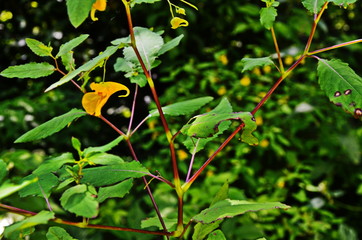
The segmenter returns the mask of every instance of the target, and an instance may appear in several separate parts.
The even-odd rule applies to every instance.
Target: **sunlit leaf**
[[[290,208],[289,206],[278,202],[256,203],[238,200],[234,200],[226,199],[227,200],[220,201],[215,204],[209,208],[206,209],[192,218],[193,221],[204,223],[211,223],[215,221],[220,219],[229,218],[249,212],[254,212],[264,210],[275,209],[277,208],[282,209],[286,209]]]
[[[54,118],[48,121],[29,131],[21,136],[17,139],[16,138],[15,143],[19,143],[32,141],[41,139],[49,136],[59,131],[73,121],[78,118],[86,115],[86,113],[82,110],[77,109],[73,109],[70,111],[60,116]]]
[[[105,153],[94,153],[96,154],[91,154],[91,156],[86,158],[88,159],[87,160],[93,164],[100,165],[113,165],[117,164],[124,163],[124,160],[120,157],[116,155]]]
[[[81,1],[77,0],[68,0],[66,1],[68,16],[70,21],[73,26],[76,27],[80,26],[85,20],[88,17],[93,4],[96,0],[85,0]]]
[[[57,171],[60,168],[64,165],[68,163],[75,163],[75,159],[74,159],[72,154],[70,153],[64,153],[59,156],[50,158],[43,162],[33,173],[37,175],[40,175]]]
[[[119,136],[114,140],[110,142],[109,143],[102,146],[94,147],[89,147],[84,149],[84,153],[83,153],[86,157],[88,154],[95,153],[102,153],[106,152],[110,150],[119,144],[124,138],[123,136]]]
[[[242,72],[249,70],[253,70],[256,67],[266,66],[269,65],[273,65],[274,63],[271,59],[271,57],[263,57],[261,58],[243,58],[241,61],[241,63],[243,67]]]
[[[158,53],[158,55],[161,55],[167,52],[168,51],[169,51],[175,47],[179,45],[180,42],[184,36],[182,33],[181,35],[175,38],[170,41],[169,41],[162,46]]]
[[[264,7],[266,8],[262,8],[260,12],[260,21],[263,26],[267,29],[269,30],[273,25],[275,21],[277,15],[277,11],[276,8],[272,7]]]
[[[362,118],[362,78],[355,73],[348,65],[348,64],[336,59],[331,60],[319,59],[318,68],[319,83],[322,89],[333,103],[342,108],[353,115],[357,118]]]
[[[46,233],[47,240],[78,240],[74,238],[62,228],[60,227],[50,227],[48,230],[47,235]]]
[[[337,5],[346,7],[350,4],[354,3],[358,0],[329,0],[329,2],[332,2]]]
[[[303,0],[302,3],[305,8],[312,13],[317,14],[321,9],[321,8],[326,1],[327,0]]]
[[[54,174],[50,173],[46,173],[41,175],[32,174],[22,179],[26,182],[30,181],[34,182],[30,184],[19,191],[19,193],[20,197],[33,196],[45,197],[49,197],[51,193],[51,191],[58,183],[58,179]]]
[[[48,76],[55,72],[55,67],[47,62],[37,63],[31,62],[33,63],[29,63],[21,65],[11,66],[7,68],[0,73],[1,76],[9,78],[38,78]]]
[[[144,220],[141,221],[141,228],[156,227],[157,227],[161,230],[163,230],[163,226],[162,226],[158,217],[151,217],[153,218],[148,218]],[[167,229],[172,229],[177,223],[177,219],[175,218],[170,219],[168,218],[163,218],[165,224]]]
[[[107,187],[101,187],[98,192],[98,197],[97,199],[100,203],[104,201],[109,198],[121,198],[125,196],[133,186],[133,180],[134,179],[130,178],[115,185]]]
[[[7,174],[7,165],[1,158],[0,161],[0,185],[2,181]]]
[[[6,181],[0,185],[0,200],[11,195],[12,194],[19,191],[20,190],[33,183],[35,181],[25,181],[20,184],[17,184],[11,183],[8,181]]]
[[[27,45],[36,55],[44,57],[45,56],[52,56],[52,54],[51,53],[53,48],[49,46],[47,46],[43,43],[37,40],[29,38],[25,38],[27,39],[25,40]]]
[[[73,39],[68,42],[61,45],[59,51],[56,56],[56,58],[57,58],[66,54],[72,50],[79,45],[89,37],[89,35],[87,34],[83,34],[78,37]]]

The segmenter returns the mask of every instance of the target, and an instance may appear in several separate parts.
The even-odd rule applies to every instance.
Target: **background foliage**
[[[225,181],[229,181],[231,198],[240,200],[251,199],[257,201],[280,201],[292,206],[287,212],[273,211],[247,214],[224,222],[221,227],[228,239],[255,239],[264,236],[268,239],[356,239],[362,236],[359,222],[362,210],[362,190],[361,157],[362,128],[359,120],[354,119],[329,102],[317,84],[316,59],[307,59],[282,85],[257,115],[259,147],[251,147],[235,139],[210,166],[203,182],[196,182],[186,196],[185,214],[190,217],[209,205],[209,201]],[[226,97],[233,103],[234,111],[251,111],[277,78],[277,71],[269,66],[243,72],[240,60],[244,57],[265,57],[275,52],[270,33],[263,28],[259,21],[259,12],[264,3],[251,0],[231,1],[196,1],[199,11],[188,10],[189,28],[170,30],[168,6],[162,1],[152,5],[139,5],[133,12],[135,26],[153,27],[157,30],[165,30],[165,36],[176,37],[181,33],[185,35],[179,47],[161,57],[162,65],[152,71],[163,105],[194,97],[213,96],[218,101]],[[49,155],[71,151],[72,147],[70,136],[78,137],[85,146],[98,146],[116,138],[117,134],[110,129],[104,127],[100,121],[81,119],[74,126],[44,140],[29,144],[13,144],[14,140],[30,129],[73,108],[80,108],[81,97],[70,84],[44,94],[44,90],[53,82],[61,78],[55,74],[42,80],[0,78],[2,85],[0,96],[0,158],[11,166],[10,177],[15,181],[30,173]],[[39,60],[25,45],[25,37],[35,38],[58,48],[64,42],[85,33],[90,35],[89,39],[79,47],[77,58],[86,61],[93,57],[114,39],[128,35],[124,11],[120,1],[109,1],[110,6],[106,12],[99,13],[99,22],[88,21],[77,29],[73,28],[66,16],[66,6],[64,1],[19,1],[0,1],[0,43],[1,49],[0,70],[12,65]],[[275,29],[283,55],[284,64],[288,66],[301,54],[309,33],[313,16],[307,13],[299,1],[280,1]],[[358,1],[346,9],[330,6],[323,18],[312,46],[315,49],[358,38],[362,31],[361,18],[362,3]],[[141,220],[154,214],[140,181],[124,201],[108,200],[102,208],[103,214],[98,220],[104,224],[140,227]],[[168,149],[164,145],[166,141],[157,118],[153,118],[147,123],[152,132],[145,128],[138,141],[144,143],[136,146],[144,165],[160,171],[167,177],[171,178],[171,165],[164,162],[168,155]],[[131,233],[88,230],[81,230],[69,227],[68,232],[77,239],[106,239],[115,235],[120,239],[158,239],[153,237]],[[361,76],[362,44],[322,54],[326,58],[332,56],[348,63]],[[175,213],[176,198],[164,184],[153,183],[154,192],[163,214],[170,217]],[[107,106],[110,119],[120,124],[129,112],[130,99],[114,99]],[[14,195],[7,198],[3,202],[37,212],[45,208],[44,199],[31,197],[21,199]],[[141,89],[142,104],[137,107],[144,109],[154,108],[153,103],[148,101],[150,93],[146,87]],[[188,150],[180,140],[177,144],[179,158],[185,160],[189,158]],[[124,78],[121,73],[113,73],[114,58],[108,62],[108,79]],[[222,141],[223,137],[208,145],[201,154],[205,156],[213,151]],[[180,118],[170,120],[173,132],[189,119]],[[129,154],[124,152],[125,146],[120,145],[112,151],[123,156]],[[162,149],[158,157],[148,154],[154,149]],[[92,78],[101,78],[102,71],[92,73]],[[38,232],[34,239],[44,239],[45,234]],[[148,111],[144,110],[137,118],[142,119],[147,115]],[[186,175],[187,165],[181,165],[181,173]],[[195,165],[202,165],[197,160],[206,158],[198,155]]]

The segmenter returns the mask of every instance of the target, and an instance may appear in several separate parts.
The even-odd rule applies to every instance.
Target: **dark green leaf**
[[[109,46],[111,47],[107,47],[107,49],[96,57],[89,61],[84,64],[75,70],[69,73],[63,77],[57,82],[54,83],[45,90],[45,92],[49,91],[63,84],[68,82],[79,75],[80,73],[88,71],[96,67],[100,64],[106,59],[110,57],[112,55],[118,50],[118,46]]]
[[[48,76],[52,74],[55,70],[54,66],[46,62],[38,63],[33,63],[35,62],[21,65],[11,66],[7,68],[0,73],[1,76],[9,78],[38,78]]]
[[[81,183],[91,184],[96,187],[100,186],[104,186],[114,184],[122,181],[128,178],[138,178],[149,174],[149,171],[138,162],[134,161],[132,162],[125,162],[121,164],[116,165],[104,166],[89,168],[83,169],[83,178],[81,179]]]
[[[51,53],[53,48],[49,46],[47,46],[41,42],[37,40],[29,38],[25,38],[27,39],[25,40],[27,45],[36,55],[44,57],[45,56],[52,56],[52,54]]]
[[[264,66],[269,65],[273,65],[274,63],[271,59],[271,57],[264,57],[260,58],[244,58],[241,60],[241,64],[243,65],[242,73],[243,72],[247,70],[252,70],[256,67]]]
[[[167,52],[168,51],[169,51],[179,45],[180,42],[184,36],[182,33],[181,35],[164,44],[161,48],[158,53],[158,57],[159,56]]]
[[[98,215],[98,210],[99,204],[95,197],[97,194],[94,188],[90,186],[87,187],[87,185],[81,184],[68,189],[65,191],[60,199],[61,205],[68,211],[74,213],[79,216],[90,218],[94,217]]]
[[[77,109],[73,109],[70,111],[60,116],[54,118],[29,131],[17,139],[16,138],[15,143],[19,143],[32,141],[41,139],[49,136],[59,131],[76,119],[85,115],[86,115],[86,112],[82,110]]]
[[[164,114],[173,116],[186,115],[191,113],[199,109],[203,106],[209,102],[213,100],[213,97],[208,96],[206,97],[202,97],[194,99],[176,103],[168,105],[162,108]],[[151,110],[150,113],[151,117],[158,116],[159,116],[159,113],[157,109],[153,110]]]
[[[276,209],[277,208],[286,209],[290,208],[289,206],[278,202],[256,203],[249,202],[245,201],[235,200],[225,199],[227,200],[220,201],[215,204],[209,208],[206,209],[192,218],[193,221],[205,223],[211,223],[217,220],[227,218],[231,218],[235,216],[243,214],[247,212],[254,212],[264,210]]]
[[[130,77],[131,84],[132,83],[138,84],[141,88],[142,87],[146,86],[147,82],[146,76],[142,73],[140,74],[134,75]]]
[[[114,155],[106,153],[96,153],[87,158],[87,160],[92,163],[94,164],[105,165],[113,165],[117,164],[124,163],[124,161],[121,157]]]
[[[209,240],[226,240],[226,238],[222,231],[221,230],[217,230],[209,234],[208,238],[206,239]]]
[[[260,12],[260,21],[263,26],[267,29],[270,30],[273,25],[277,15],[277,11],[276,8],[272,7],[268,7],[266,8],[262,8]]]
[[[48,223],[49,220],[54,218],[54,212],[42,211],[37,214],[33,216],[27,218],[21,221],[11,225],[5,229],[4,235],[7,237],[11,234],[16,231],[18,231],[35,226],[40,224],[44,224]]]
[[[79,45],[89,37],[89,35],[87,34],[83,34],[78,37],[73,39],[68,42],[61,45],[59,51],[56,56],[56,58],[57,58],[66,54],[73,50],[73,49]]]
[[[68,163],[75,163],[75,159],[74,159],[72,154],[70,153],[63,153],[62,155],[55,157],[49,159],[42,163],[33,173],[39,176],[40,175],[57,171],[60,168],[64,165]]]
[[[46,233],[47,240],[77,240],[67,233],[63,228],[59,227],[50,227],[48,230],[47,235]]]
[[[96,0],[85,0],[81,1],[77,0],[67,0],[66,2],[67,6],[67,10],[69,19],[71,23],[74,27],[77,27],[81,25],[89,15],[91,8],[93,4]]]
[[[158,217],[151,217],[153,218],[148,218],[144,220],[141,221],[141,228],[156,227],[157,227],[161,230],[163,230],[163,228]],[[177,224],[177,220],[176,218],[172,219],[167,218],[163,218],[165,224],[167,229],[171,229]]]
[[[34,182],[20,190],[19,193],[20,197],[33,196],[45,197],[49,197],[51,193],[51,191],[58,183],[58,179],[54,174],[50,173],[40,175],[32,174],[24,178],[23,179],[24,182],[30,181]]]
[[[7,174],[7,165],[1,158],[0,160],[0,186],[1,184],[1,183],[4,178]]]
[[[101,187],[98,192],[98,197],[97,199],[99,203],[100,203],[109,198],[121,198],[125,196],[133,186],[133,179],[131,178],[132,179],[128,179],[117,184],[109,187]]]
[[[302,3],[305,8],[312,13],[317,14],[321,9],[321,8],[326,1],[327,0],[303,0]]]
[[[98,152],[106,152],[110,150],[116,146],[122,141],[124,137],[123,136],[119,136],[119,137],[107,144],[102,146],[96,147],[89,147],[85,149],[84,150],[84,156],[87,156],[89,154]]]
[[[361,77],[356,74],[347,64],[339,60],[334,59],[329,61],[324,59],[319,59],[318,68],[319,83],[322,89],[333,103],[341,107],[346,111],[352,114],[357,118],[362,118],[362,81]]]

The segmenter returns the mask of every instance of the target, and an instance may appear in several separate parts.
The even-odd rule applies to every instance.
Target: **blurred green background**
[[[256,239],[263,236],[269,239],[357,239],[362,237],[360,218],[362,214],[362,177],[361,154],[362,132],[361,122],[330,103],[318,86],[315,59],[307,59],[280,87],[256,116],[258,126],[257,135],[261,143],[258,147],[251,147],[234,139],[209,167],[204,175],[192,186],[185,199],[185,216],[190,217],[208,205],[213,196],[227,179],[230,184],[230,198],[258,201],[280,201],[293,207],[286,211],[268,211],[248,214],[224,221],[221,227],[228,239]],[[163,30],[166,41],[181,34],[185,35],[179,47],[161,57],[162,64],[152,72],[163,105],[201,96],[214,96],[214,102],[202,110],[212,109],[224,96],[228,98],[235,111],[251,111],[278,78],[277,69],[265,66],[242,74],[240,60],[244,57],[264,57],[275,53],[271,34],[259,24],[259,11],[264,2],[254,0],[232,1],[215,0],[211,1],[201,0],[193,3],[200,9],[196,11],[185,6],[190,27],[171,30],[169,23],[171,17],[166,0],[150,5],[137,5],[133,10],[134,25]],[[48,156],[71,151],[71,136],[78,137],[85,146],[102,145],[116,138],[117,134],[96,118],[83,118],[62,131],[44,140],[27,144],[13,144],[14,140],[27,131],[40,124],[73,108],[81,108],[81,96],[71,83],[47,93],[43,91],[62,76],[54,74],[50,77],[39,79],[7,79],[0,76],[0,157],[11,167],[9,177],[15,181],[27,175]],[[124,9],[120,1],[110,0],[106,12],[97,12],[98,22],[93,22],[89,19],[76,30],[67,19],[65,0],[39,1],[0,1],[0,71],[11,65],[42,61],[26,47],[25,38],[30,37],[52,45],[55,49],[65,42],[83,33],[90,34],[90,38],[76,49],[75,55],[78,65],[102,52],[114,39],[128,35]],[[303,7],[300,1],[281,0],[275,29],[286,68],[290,66],[304,50],[313,18]],[[358,1],[345,9],[331,4],[323,16],[311,49],[317,49],[342,42],[361,38],[362,2]],[[123,200],[109,200],[101,206],[102,214],[94,223],[133,227],[140,227],[140,220],[155,215],[141,182]],[[172,177],[165,137],[159,119],[151,119],[132,139],[144,165],[168,178]],[[66,228],[75,238],[84,239],[159,239],[149,236],[120,232],[100,231]],[[324,58],[338,58],[347,63],[361,76],[362,44],[320,54]],[[165,185],[153,181],[151,185],[163,215],[172,217],[177,208],[175,194]],[[131,107],[131,98],[120,100],[115,98],[104,107],[109,118],[119,126],[127,126],[127,109]],[[33,211],[39,211],[45,208],[44,200],[37,198],[22,199],[11,195],[2,202]],[[147,102],[150,96],[148,87],[140,88],[135,123],[143,119],[154,105]],[[196,156],[195,169],[200,166],[227,136],[226,132]],[[182,177],[186,175],[190,155],[180,139],[176,144]],[[113,66],[116,56],[107,62],[107,81],[121,81],[133,90],[134,86],[120,73],[114,73]],[[174,134],[189,118],[180,117],[168,119]],[[121,145],[112,151],[126,158],[130,154],[125,145]],[[43,239],[45,230],[40,227],[37,235],[32,235],[31,239]],[[94,71],[91,78],[100,78],[103,71]],[[53,195],[53,202],[57,204],[57,196]],[[173,2],[181,6],[182,2]]]

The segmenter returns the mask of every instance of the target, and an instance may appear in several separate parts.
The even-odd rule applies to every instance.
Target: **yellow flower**
[[[250,77],[246,75],[245,77],[244,75],[244,77],[240,79],[240,83],[242,86],[246,86],[245,87],[250,85],[251,81]]]
[[[110,96],[116,92],[123,90],[127,91],[127,93],[123,95],[118,96],[121,97],[126,97],[128,96],[130,92],[128,88],[126,86],[119,83],[113,82],[104,82],[102,83],[92,83],[91,82],[90,87],[95,92],[91,92],[85,93],[82,99],[82,105],[88,114],[97,116],[97,117],[101,116],[101,110],[108,100]]]
[[[181,18],[177,17],[173,17],[171,21],[171,25],[172,27],[170,28],[175,29],[177,29],[179,27],[185,27],[189,25],[188,21],[185,20]]]
[[[177,7],[176,9],[176,13],[184,15],[186,15],[185,9],[183,8],[181,8]]]
[[[95,17],[95,12],[98,11],[105,11],[106,7],[106,0],[97,0],[92,6],[91,13],[90,11],[91,18],[93,21],[97,21],[99,19]]]

